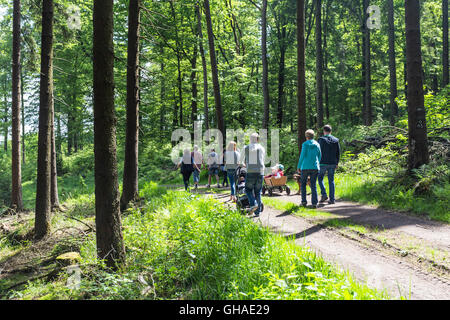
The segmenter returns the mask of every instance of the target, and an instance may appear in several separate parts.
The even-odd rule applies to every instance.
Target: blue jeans
[[[247,173],[246,176],[245,187],[245,191],[248,198],[250,207],[254,206],[256,204],[258,205],[258,209],[255,211],[255,215],[259,215],[261,208],[261,194],[263,179],[263,175],[262,175],[258,173]]]
[[[200,171],[197,171],[195,168],[193,174],[194,183],[198,183],[200,179]]]
[[[322,164],[320,166],[320,171],[318,177],[318,181],[320,188],[322,197],[327,197],[327,194],[325,186],[323,182],[324,177],[326,173],[327,173],[329,185],[329,192],[330,198],[329,196],[330,201],[335,201],[335,187],[334,176],[336,168],[336,165],[332,165]]]
[[[233,197],[236,193],[235,185],[235,181],[234,177],[235,171],[234,169],[230,169],[228,170],[227,171],[227,175],[228,177],[231,190],[231,194]]]
[[[306,204],[307,203],[306,194],[306,188],[308,177],[310,177],[311,188],[312,204],[313,205],[317,205],[318,201],[317,190],[316,186],[317,178],[319,171],[317,170],[301,170],[301,190],[302,204]]]

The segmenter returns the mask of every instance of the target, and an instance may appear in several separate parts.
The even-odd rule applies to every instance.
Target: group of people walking
[[[334,175],[340,159],[340,149],[339,140],[331,134],[332,130],[331,125],[325,125],[323,129],[323,136],[314,141],[315,133],[311,128],[305,132],[306,140],[303,144],[297,167],[302,203],[303,207],[307,205],[306,188],[309,179],[312,207],[317,208],[318,202],[323,203],[327,201],[331,204],[335,203],[335,188]],[[218,188],[220,188],[219,174],[223,175],[224,179],[223,186],[229,182],[231,191],[230,200],[236,201],[235,173],[238,166],[246,167],[245,190],[250,206],[248,211],[258,217],[261,211],[261,192],[263,184],[265,165],[265,149],[259,142],[259,136],[256,132],[250,136],[250,144],[245,146],[242,153],[237,150],[237,144],[233,141],[229,142],[223,153],[223,158],[219,160],[219,156],[213,148],[208,155],[206,163],[208,170],[208,189],[211,184],[212,177],[215,176]],[[184,150],[183,156],[178,165],[181,170],[186,191],[189,187],[190,176],[194,173],[194,188],[197,189],[203,164],[203,156],[195,145],[193,153],[188,149]],[[328,176],[329,188],[329,198],[323,180],[326,174]],[[316,186],[318,180],[321,196],[319,202]]]

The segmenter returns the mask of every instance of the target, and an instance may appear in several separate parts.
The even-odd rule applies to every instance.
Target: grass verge
[[[93,233],[84,238],[80,246],[81,283],[78,289],[70,289],[65,285],[70,275],[66,272],[61,272],[51,280],[41,279],[33,281],[22,287],[2,294],[4,298],[29,299],[384,299],[389,298],[386,293],[374,290],[358,282],[349,274],[328,263],[308,249],[298,246],[294,242],[260,227],[238,213],[227,209],[214,199],[181,192],[168,192],[151,182],[142,189],[141,194],[146,200],[142,208],[130,210],[123,215],[124,236],[127,253],[127,265],[114,274],[101,269],[101,262],[96,260],[95,237]],[[88,210],[93,210],[92,205],[87,205]],[[77,217],[82,218],[84,214],[78,213]]]

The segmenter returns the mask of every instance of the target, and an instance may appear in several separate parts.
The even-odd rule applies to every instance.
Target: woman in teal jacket
[[[320,146],[318,142],[313,139],[315,134],[313,130],[307,130],[305,134],[307,141],[302,144],[302,149],[298,164],[297,169],[301,171],[301,187],[302,205],[305,206],[307,205],[306,192],[306,185],[309,176],[310,178],[312,198],[312,204],[313,208],[317,208],[318,199],[317,192],[316,183],[318,175],[320,169],[321,151]]]

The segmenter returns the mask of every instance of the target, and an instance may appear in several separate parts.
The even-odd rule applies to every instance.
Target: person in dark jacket
[[[324,135],[318,141],[322,153],[322,157],[320,163],[320,169],[318,177],[318,181],[320,188],[322,197],[321,198],[320,203],[323,203],[328,200],[326,189],[323,182],[324,177],[327,172],[329,187],[329,199],[328,204],[335,204],[335,186],[334,177],[335,171],[339,163],[340,155],[340,147],[339,140],[335,137],[331,135],[332,129],[330,125],[325,125],[323,129]]]

